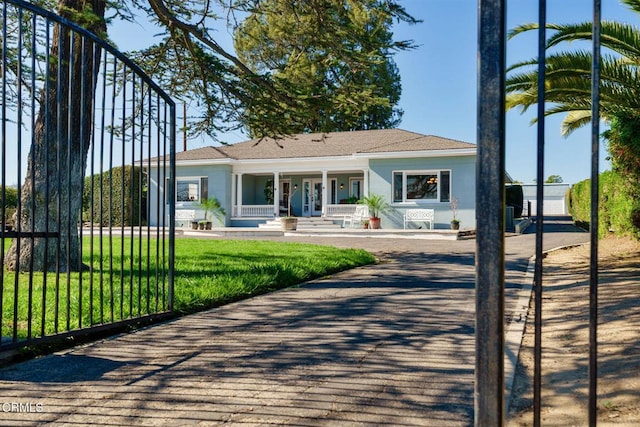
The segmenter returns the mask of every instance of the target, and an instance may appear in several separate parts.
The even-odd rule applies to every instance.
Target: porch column
[[[232,176],[232,180],[231,199],[232,212],[231,215],[233,216],[237,216],[236,206],[237,204],[237,184],[238,174],[233,172]]]
[[[237,207],[237,213],[238,217],[242,217],[242,191],[243,187],[242,182],[243,174],[239,172],[238,176],[237,191],[236,197]]]
[[[327,210],[328,194],[328,174],[327,170],[323,170],[322,173],[322,206],[321,215],[322,217],[326,217]]]
[[[367,168],[368,169],[363,169],[363,187],[364,187],[362,191],[363,191],[363,196],[368,196],[369,194],[369,169]]]
[[[274,172],[273,187],[273,199],[274,217],[278,217],[279,215],[279,172]]]

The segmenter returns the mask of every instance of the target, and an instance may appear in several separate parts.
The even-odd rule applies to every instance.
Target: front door
[[[303,216],[321,216],[322,212],[322,179],[303,179]]]

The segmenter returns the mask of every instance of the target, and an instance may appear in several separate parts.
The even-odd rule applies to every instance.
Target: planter
[[[191,227],[193,230],[197,230],[199,226],[199,225],[198,221],[191,221]]]
[[[380,227],[381,219],[377,217],[371,217],[369,220],[369,228],[372,229],[380,229]]]
[[[454,230],[459,230],[460,226],[460,225],[459,221],[451,221],[451,229]]]
[[[212,228],[212,221],[200,221],[198,224],[198,228],[201,230],[211,230]]]
[[[289,231],[294,231],[297,229],[297,225],[298,219],[294,217],[282,217],[281,219],[280,217],[281,226],[282,230]]]

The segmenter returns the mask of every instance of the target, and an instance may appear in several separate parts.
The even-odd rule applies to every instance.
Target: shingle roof
[[[224,159],[230,157],[220,149],[223,147],[206,146],[206,147],[199,148],[176,153],[176,160],[190,160],[213,159]]]
[[[356,154],[442,150],[475,149],[477,145],[435,136],[428,136],[399,129],[386,129],[382,130],[303,134],[296,135],[275,140],[271,138],[255,139],[221,147],[205,147],[177,153],[176,160],[198,160],[227,158],[240,160],[261,159],[326,157],[345,156]]]

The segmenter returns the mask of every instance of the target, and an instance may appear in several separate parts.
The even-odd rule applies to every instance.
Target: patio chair
[[[357,205],[354,212],[352,215],[348,215],[344,216],[343,221],[342,227],[345,229],[348,223],[349,227],[360,226],[363,220],[367,219],[369,215],[367,206],[361,205]]]

